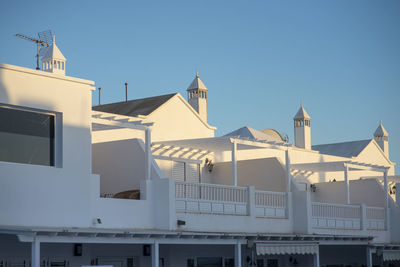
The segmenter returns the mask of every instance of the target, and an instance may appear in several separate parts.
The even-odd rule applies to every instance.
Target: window
[[[28,164],[51,166],[55,165],[54,147],[55,125],[55,114],[44,113],[12,108],[7,106],[0,106],[0,161],[12,162]]]
[[[200,257],[202,258],[197,258],[197,267],[222,267],[222,258],[216,257]]]

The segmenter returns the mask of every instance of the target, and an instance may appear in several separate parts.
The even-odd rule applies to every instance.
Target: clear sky
[[[67,60],[67,75],[94,80],[97,87],[102,87],[102,103],[106,103],[124,100],[124,81],[129,83],[129,99],[179,92],[186,98],[185,90],[192,80],[197,68],[202,80],[208,88],[209,124],[218,127],[216,134],[221,135],[246,125],[256,129],[273,128],[293,139],[293,117],[299,107],[301,100],[312,119],[312,144],[318,144],[367,139],[371,138],[381,119],[389,134],[390,156],[391,160],[400,164],[400,1],[355,0],[277,1],[190,0],[178,1],[16,1],[1,0],[0,5],[0,62],[35,68],[35,44],[13,36],[18,33],[35,36],[37,32],[50,29],[55,33],[57,43]],[[94,105],[98,102],[96,90],[93,96]]]

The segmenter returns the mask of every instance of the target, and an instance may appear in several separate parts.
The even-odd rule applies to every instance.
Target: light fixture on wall
[[[396,194],[396,188],[395,184],[393,187],[391,187],[389,192],[392,196],[392,194]]]
[[[315,184],[311,184],[310,187],[311,192],[315,192],[316,190],[316,185]]]
[[[213,164],[211,159],[206,158],[205,161],[205,165],[207,168],[208,172],[212,172],[214,165],[215,164]]]

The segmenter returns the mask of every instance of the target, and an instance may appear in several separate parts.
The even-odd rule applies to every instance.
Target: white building
[[[396,199],[399,177],[394,175],[394,164],[389,160],[388,133],[381,123],[371,139],[334,144],[311,145],[311,118],[302,105],[294,118],[295,145],[288,144],[273,128],[260,131],[245,127],[221,137],[214,137],[215,128],[207,123],[207,88],[197,75],[188,88],[188,102],[178,93],[92,107],[91,98],[95,82],[65,76],[66,60],[54,42],[43,60],[43,71],[4,64],[0,64],[0,266],[83,266],[87,265],[140,266],[356,266],[400,266],[400,209]]]

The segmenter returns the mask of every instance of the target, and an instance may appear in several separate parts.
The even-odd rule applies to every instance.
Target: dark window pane
[[[225,265],[223,266],[228,267],[234,267],[235,266],[234,263],[234,259],[225,259]]]
[[[46,114],[0,107],[0,161],[33,164],[50,166],[54,166],[54,116]]]
[[[200,267],[222,267],[222,258],[212,257],[202,257],[197,259],[197,266]]]

